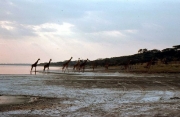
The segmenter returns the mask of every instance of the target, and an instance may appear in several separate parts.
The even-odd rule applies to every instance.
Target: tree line
[[[152,58],[153,60],[153,64],[155,64],[159,61],[160,61],[165,64],[167,64],[172,61],[180,61],[180,45],[176,45],[171,48],[166,48],[162,50],[155,49],[151,50],[145,49],[147,48],[141,49],[139,49],[136,54],[127,56],[114,57],[110,58],[99,59],[92,61],[89,62],[88,65],[96,64],[98,66],[103,66],[107,64],[110,66],[118,66],[125,65],[131,60],[130,64],[141,64],[149,62]]]
[[[180,45],[174,45],[176,46],[172,46],[172,48],[166,48],[162,50],[155,49],[151,50],[145,49],[147,48],[137,50],[137,53],[133,55],[126,56],[114,57],[108,58],[104,58],[98,59],[91,61],[88,62],[87,65],[92,66],[92,65],[97,66],[104,66],[108,64],[110,66],[118,66],[125,65],[130,61],[131,61],[130,63],[131,65],[136,64],[142,64],[148,62],[153,58],[153,64],[155,64],[159,61],[160,61],[164,64],[167,64],[172,61],[180,61]],[[51,63],[51,66],[62,66],[64,62],[53,62],[55,63]],[[72,61],[68,64],[71,66],[73,66],[78,61]],[[42,63],[39,65],[43,65],[46,63]]]

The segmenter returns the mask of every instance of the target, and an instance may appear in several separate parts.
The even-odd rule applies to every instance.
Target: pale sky
[[[54,62],[63,61],[68,59],[72,56],[74,61],[79,58],[84,59],[89,58],[91,61],[99,58],[106,58],[122,56],[134,54],[141,48],[147,48],[148,50],[155,49],[160,49],[160,50],[180,44],[180,0],[0,0],[0,63],[33,63],[40,57],[40,63],[44,62],[48,62],[51,57],[53,63]]]

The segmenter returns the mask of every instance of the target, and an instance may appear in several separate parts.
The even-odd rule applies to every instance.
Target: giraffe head
[[[49,60],[52,61],[52,59]]]
[[[40,59],[39,57],[38,62]]]
[[[87,62],[90,61],[87,57],[87,61],[86,59]]]

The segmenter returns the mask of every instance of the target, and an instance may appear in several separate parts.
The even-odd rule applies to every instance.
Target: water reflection
[[[23,96],[0,96],[0,105],[11,104],[19,104],[28,103],[32,102],[37,101],[38,98],[37,97]]]
[[[0,74],[31,74],[31,65],[0,65]],[[43,66],[37,66],[36,71],[43,71]],[[60,67],[50,67],[50,70],[60,70]],[[33,69],[32,74],[39,74],[39,72],[35,72]]]

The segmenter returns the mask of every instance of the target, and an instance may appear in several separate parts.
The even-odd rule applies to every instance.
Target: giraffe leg
[[[84,72],[85,66],[84,68],[83,66],[83,74]]]
[[[73,71],[75,71],[75,67],[76,68],[74,64]]]
[[[64,69],[64,74],[67,68],[66,66]]]
[[[74,65],[73,70],[75,73],[75,69],[76,69]]]
[[[33,65],[32,67],[31,65],[31,69],[30,74],[32,74]]]
[[[62,67],[62,73],[63,71],[65,66]]]
[[[79,70],[80,73],[80,68],[82,67],[79,67],[78,71]]]
[[[67,66],[67,70],[69,74],[69,72],[68,65]]]
[[[76,69],[77,72],[79,70],[79,66],[77,66]]]
[[[36,74],[36,65],[35,67],[35,76]]]
[[[66,67],[66,71],[69,72],[68,69],[68,67]]]
[[[33,67],[32,65],[31,67],[31,71],[32,71]]]

